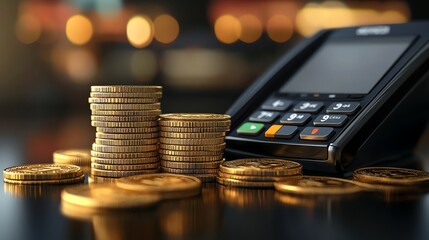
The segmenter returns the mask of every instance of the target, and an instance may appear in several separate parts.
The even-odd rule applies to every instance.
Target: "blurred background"
[[[242,91],[270,66],[276,59],[305,38],[310,37],[320,29],[369,24],[403,23],[408,21],[426,19],[429,15],[424,1],[413,0],[359,1],[252,0],[187,0],[177,1],[155,0],[147,1],[125,0],[1,0],[0,5],[0,102],[2,135],[14,134],[17,127],[22,130],[22,140],[26,150],[23,156],[50,161],[51,150],[69,147],[89,147],[94,138],[94,130],[90,127],[88,98],[90,85],[125,84],[164,85],[163,112],[225,112]],[[0,151],[11,151],[11,147],[0,142]]]

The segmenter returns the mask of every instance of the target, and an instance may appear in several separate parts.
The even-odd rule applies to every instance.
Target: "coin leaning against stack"
[[[191,175],[198,178],[204,182],[210,182],[215,181],[219,166],[223,161],[223,155],[225,147],[225,142],[224,137],[226,133],[230,128],[230,116],[222,114],[211,114],[205,113],[193,114],[189,113],[181,114],[162,114],[159,119],[160,129],[160,151],[159,149],[162,169],[163,172]]]
[[[89,101],[92,113],[91,118],[91,125],[96,128],[96,136],[91,153],[91,175],[95,178],[116,178],[134,175],[159,172],[158,141],[159,134],[158,119],[161,112],[160,100],[162,96],[162,86],[92,86]]]
[[[274,187],[274,183],[278,181],[282,181],[293,178],[302,176],[302,165],[296,162],[278,159],[260,158],[251,158],[247,159],[240,159],[223,162],[220,166],[219,174],[217,178],[217,182],[223,185],[238,187],[253,187],[257,188],[266,187]]]

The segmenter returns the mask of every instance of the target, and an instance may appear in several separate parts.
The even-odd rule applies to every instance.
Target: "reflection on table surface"
[[[381,239],[429,239],[429,193],[359,193],[342,196],[314,196],[283,194],[271,189],[255,189],[227,187],[214,183],[205,184],[200,195],[189,198],[163,201],[153,207],[127,210],[106,210],[85,208],[61,203],[60,193],[67,185],[49,185],[45,186],[15,185],[3,183],[0,187],[0,239],[169,239]],[[61,121],[26,124],[11,122],[1,128],[0,143],[0,165],[2,169],[15,165],[38,162],[51,162],[53,150],[72,148],[89,148],[94,138],[94,133],[85,116]]]

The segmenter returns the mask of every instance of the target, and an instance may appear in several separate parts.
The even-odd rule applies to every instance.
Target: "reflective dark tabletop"
[[[109,211],[69,208],[61,205],[60,194],[65,185],[37,186],[10,185],[5,183],[0,186],[0,240],[17,239],[429,239],[429,193],[390,194],[384,193],[361,193],[343,196],[304,196],[280,194],[273,189],[252,189],[227,187],[213,183],[205,184],[200,195],[190,198],[164,201],[150,208],[136,209],[121,211]],[[94,136],[93,129],[89,126],[87,116],[75,116],[64,119],[26,123],[11,121],[2,124],[0,139],[0,169],[19,164],[52,161],[52,152],[60,148],[85,147],[89,148]]]

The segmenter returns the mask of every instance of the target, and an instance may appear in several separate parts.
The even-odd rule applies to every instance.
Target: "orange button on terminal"
[[[273,125],[271,126],[270,126],[268,130],[265,133],[265,137],[270,138],[275,138],[275,135],[278,130],[283,126],[281,125]]]

